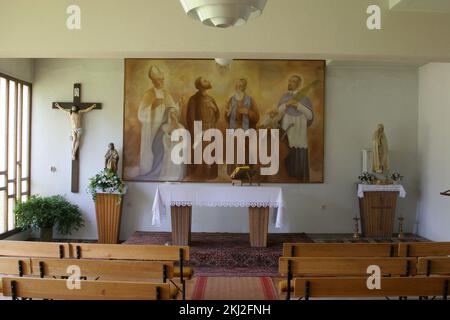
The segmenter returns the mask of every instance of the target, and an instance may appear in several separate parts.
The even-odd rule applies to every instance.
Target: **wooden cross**
[[[79,110],[76,112],[83,112],[83,110],[88,111],[89,108],[96,109],[101,109],[102,107],[101,103],[81,103],[81,84],[75,82],[73,90],[73,102],[54,102],[51,107],[58,110],[58,106],[64,109],[68,112],[75,106]],[[79,150],[77,147],[75,156],[72,160],[71,187],[71,193],[79,193]],[[73,119],[71,119],[73,127]],[[72,138],[74,138],[73,133],[72,134]],[[92,106],[95,105],[95,107]]]

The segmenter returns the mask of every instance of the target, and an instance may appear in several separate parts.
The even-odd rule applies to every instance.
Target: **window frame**
[[[4,131],[6,134],[5,140],[6,144],[5,165],[5,171],[0,171],[0,175],[5,176],[5,186],[0,186],[0,192],[5,192],[4,199],[6,202],[1,210],[5,209],[4,214],[0,214],[0,218],[5,222],[5,232],[0,232],[0,239],[7,237],[20,232],[15,226],[9,230],[9,202],[12,198],[14,208],[19,201],[21,201],[23,196],[31,197],[31,176],[32,122],[32,113],[33,107],[32,100],[32,83],[0,72],[0,78],[4,78],[6,82],[5,99],[6,103],[5,120],[6,127]],[[28,146],[27,173],[25,177],[22,177],[22,172],[19,173],[17,168],[19,159],[17,159],[18,151],[18,142],[20,138],[20,163],[23,159],[23,143],[24,139],[23,132],[26,124],[28,127]],[[10,109],[10,81],[15,82],[14,99],[14,106],[15,110],[14,121],[15,121],[14,128],[14,146],[12,151],[10,149],[9,143]],[[28,87],[28,102],[29,106],[28,115],[28,124],[24,123],[23,114],[24,107],[23,92],[24,86]],[[14,152],[15,156],[14,180],[9,178],[9,156],[10,152]],[[27,181],[27,192],[22,192],[22,183]],[[9,187],[12,182],[13,193],[10,195],[10,189]],[[19,85],[21,86],[20,95],[19,94]],[[20,134],[19,131],[19,120],[20,122]],[[19,115],[19,105],[21,109]],[[4,98],[0,96],[0,100]]]

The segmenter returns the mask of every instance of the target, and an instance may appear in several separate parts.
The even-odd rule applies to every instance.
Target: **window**
[[[0,74],[0,234],[11,230],[15,228],[15,222],[13,210],[17,202],[26,200],[30,194],[30,162],[31,140],[31,92],[32,88],[31,84],[2,74]]]

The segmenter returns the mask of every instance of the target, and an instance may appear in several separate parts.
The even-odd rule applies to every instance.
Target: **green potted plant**
[[[122,198],[126,191],[126,186],[117,174],[117,173],[112,170],[105,168],[93,177],[89,179],[88,190],[87,190],[91,195],[95,203],[98,234],[98,243],[105,243],[114,244],[119,242],[120,228],[122,212]]]
[[[27,201],[18,203],[14,210],[16,221],[16,226],[23,229],[40,230],[40,241],[53,241],[53,228],[56,227],[58,232],[64,236],[78,230],[84,226],[84,220],[78,206],[70,203],[64,197],[57,195],[56,196],[44,197],[35,195],[30,197]]]

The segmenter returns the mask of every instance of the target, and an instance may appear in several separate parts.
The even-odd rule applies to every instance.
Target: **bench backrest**
[[[416,259],[412,258],[364,258],[358,257],[354,258],[340,257],[334,257],[330,258],[324,257],[295,257],[293,258],[281,257],[279,261],[279,271],[281,275],[286,276],[288,272],[289,261],[291,266],[291,276],[298,276],[368,276],[367,270],[369,266],[374,265],[379,266],[383,276],[392,275],[390,276],[413,275],[416,273]]]
[[[70,257],[69,246],[67,243],[45,242],[24,241],[20,241],[0,240],[0,256],[29,257],[38,257],[61,258]]]
[[[0,274],[13,275],[32,275],[31,262],[30,258],[23,257],[0,257]]]
[[[406,242],[399,244],[399,256],[404,257],[416,257],[437,256],[450,256],[450,242]]]
[[[129,260],[169,261],[178,261],[180,258],[180,249],[183,249],[183,258],[185,262],[189,260],[189,246],[175,246],[153,245],[136,245],[114,244],[100,244],[74,243],[70,245],[71,257],[82,259],[96,259]]]
[[[283,257],[392,257],[397,256],[398,244],[388,243],[283,243]]]
[[[404,297],[431,296],[446,296],[448,293],[448,285],[450,277],[393,277],[383,278],[381,282],[381,288],[378,290],[370,290],[367,286],[367,278],[363,277],[359,278],[298,278],[294,279],[294,295],[297,297],[331,297],[335,298],[340,297],[396,297],[400,296]]]
[[[418,275],[450,275],[450,257],[421,257],[418,259],[417,270]]]
[[[76,266],[80,268],[80,277],[93,277],[103,279],[125,280],[129,279],[138,280],[161,279],[172,279],[174,270],[172,261],[167,261],[163,262],[151,261],[110,260],[82,259],[65,259],[43,258],[31,258],[32,270],[32,274],[39,277],[52,276],[60,277],[63,276],[70,276],[72,271],[68,270],[69,266]]]
[[[26,298],[51,299],[78,300],[157,300],[158,298],[164,300],[169,299],[169,284],[160,283],[138,282],[91,281],[89,280],[80,282],[80,289],[69,289],[67,285],[67,280],[53,279],[6,277],[2,279],[3,287],[3,295],[15,298],[23,297]]]

